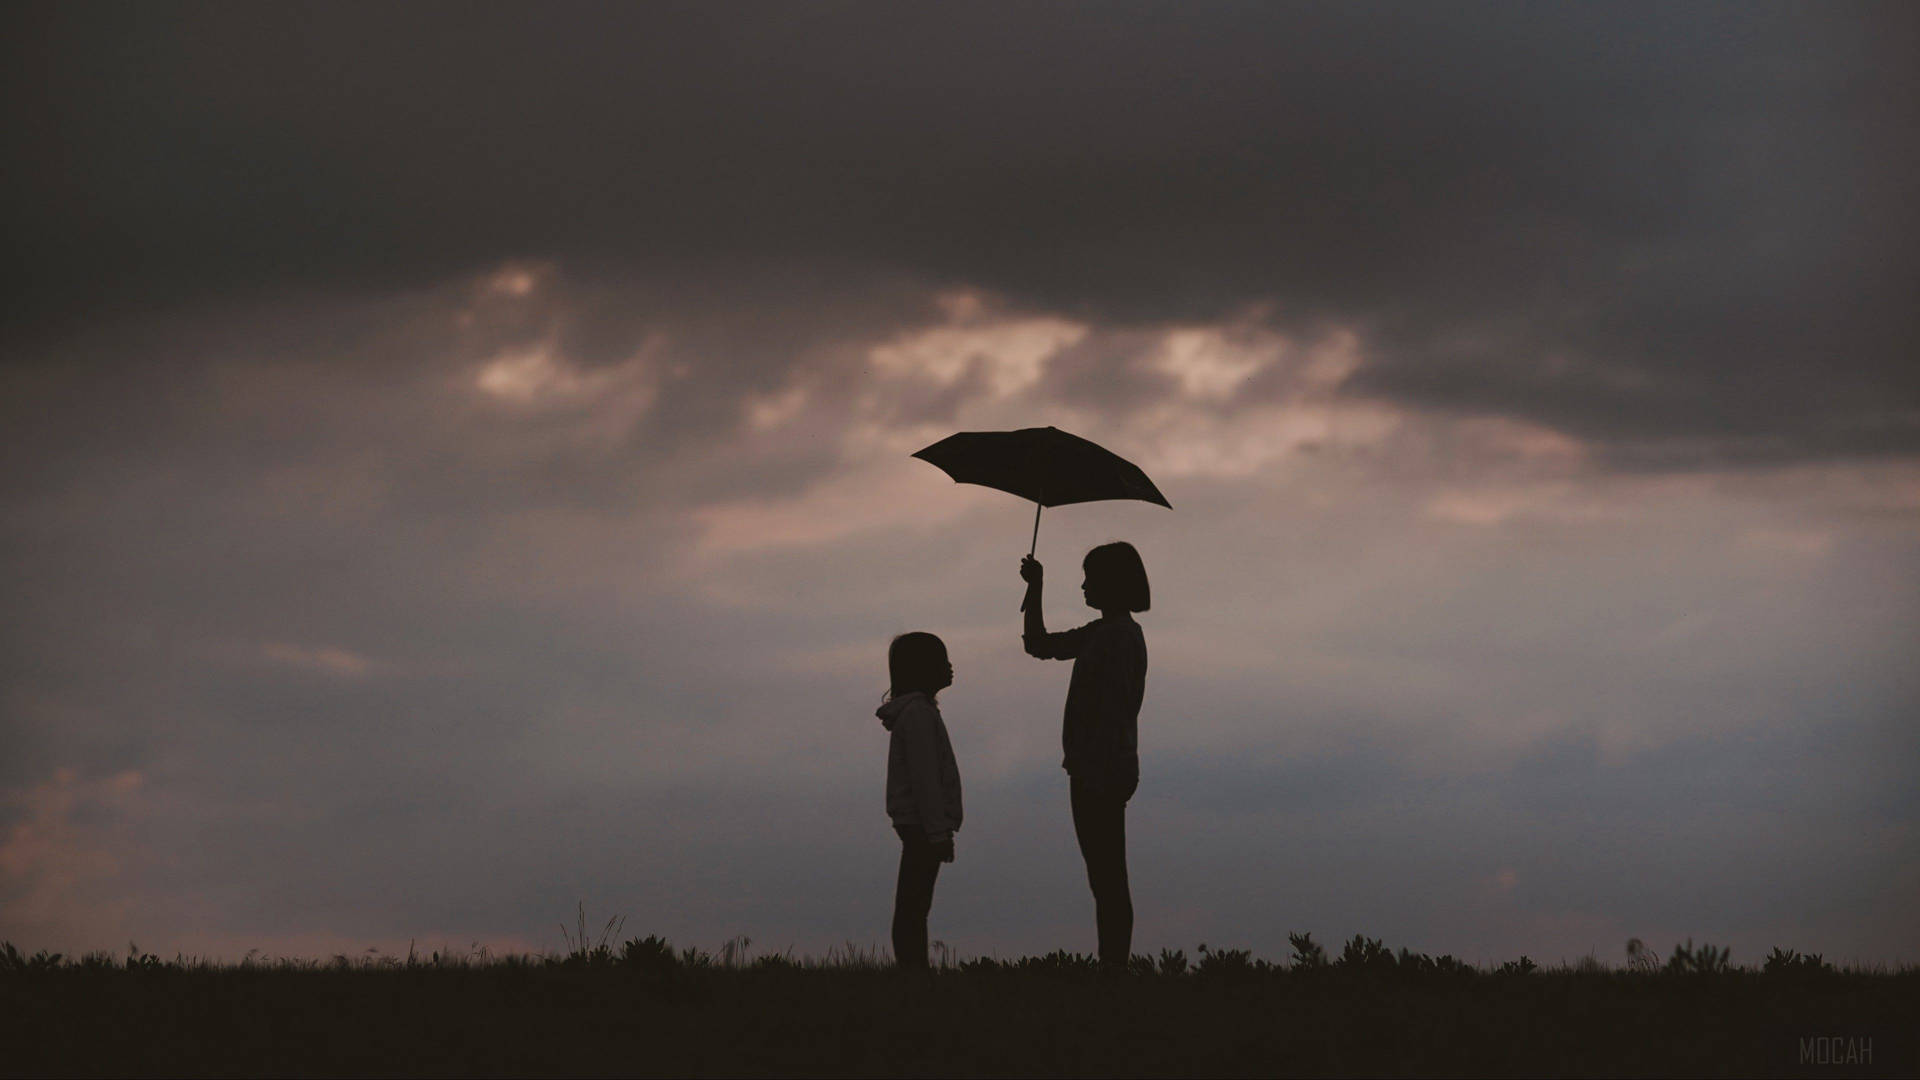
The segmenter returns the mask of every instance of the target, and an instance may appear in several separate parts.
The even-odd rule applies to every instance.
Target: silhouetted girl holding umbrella
[[[1020,567],[1027,584],[1023,641],[1027,652],[1038,658],[1074,661],[1065,710],[1063,737],[1074,824],[1095,901],[1101,963],[1110,970],[1124,970],[1129,960],[1133,919],[1125,853],[1125,806],[1138,785],[1137,720],[1142,701],[1147,658],[1143,632],[1131,615],[1149,610],[1149,585],[1140,556],[1130,544],[1118,541],[1092,549],[1084,559],[1083,597],[1102,617],[1070,631],[1048,633],[1040,610],[1044,568],[1034,559],[1041,508],[1109,500],[1139,500],[1172,507],[1141,468],[1091,441],[1050,426],[995,432],[959,432],[914,453],[960,482],[991,487],[1036,502],[1030,551]]]
[[[1125,807],[1139,783],[1137,720],[1143,698],[1147,656],[1143,631],[1132,615],[1150,608],[1150,588],[1141,558],[1130,543],[1114,542],[1091,549],[1084,560],[1083,598],[1101,617],[1072,630],[1049,634],[1042,615],[1043,565],[1028,555],[1019,570],[1027,585],[1023,645],[1035,658],[1073,661],[1063,725],[1064,767],[1070,776],[1070,797],[1074,826],[1095,901],[1101,967],[1111,971],[1124,970],[1129,958],[1133,921],[1125,848]]]

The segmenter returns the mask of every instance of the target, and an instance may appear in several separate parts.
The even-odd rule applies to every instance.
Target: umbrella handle
[[[1032,539],[1030,543],[1029,559],[1037,549],[1037,533],[1043,504],[1036,499],[1036,508]],[[1024,612],[1027,606],[1027,602],[1024,596],[1019,611]]]

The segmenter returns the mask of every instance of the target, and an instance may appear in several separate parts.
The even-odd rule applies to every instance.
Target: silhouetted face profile
[[[1121,541],[1102,545],[1089,551],[1083,562],[1084,579],[1081,587],[1086,605],[1104,612],[1120,610],[1131,612],[1144,612],[1150,608],[1150,589],[1143,563],[1136,549],[1129,543]]]
[[[896,696],[915,691],[922,691],[932,695],[953,684],[953,671],[944,643],[934,634],[923,632],[910,632],[896,637],[890,645],[888,659],[892,695]]]

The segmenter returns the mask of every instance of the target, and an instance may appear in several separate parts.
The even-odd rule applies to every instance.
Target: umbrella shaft
[[[1030,544],[1029,559],[1037,549],[1037,534],[1041,512],[1043,504],[1036,500],[1035,520],[1032,540]],[[1028,600],[1023,597],[1020,609],[1023,613],[1027,608]]]

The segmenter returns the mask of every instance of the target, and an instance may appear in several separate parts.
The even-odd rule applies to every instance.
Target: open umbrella
[[[1084,502],[1117,499],[1142,500],[1170,508],[1170,504],[1139,467],[1087,439],[1048,426],[998,432],[959,432],[912,454],[943,470],[956,481],[995,488],[1037,502],[1030,556],[1036,548],[1041,508]]]

